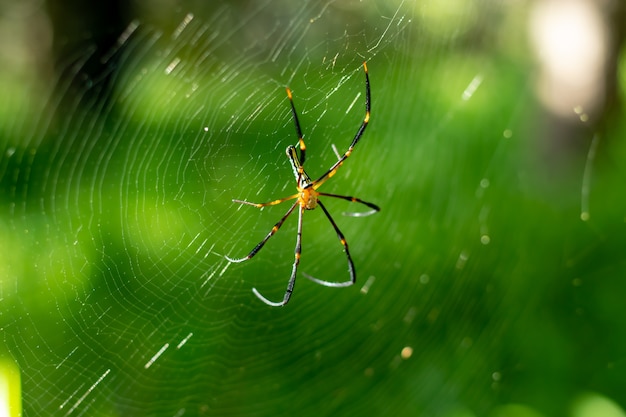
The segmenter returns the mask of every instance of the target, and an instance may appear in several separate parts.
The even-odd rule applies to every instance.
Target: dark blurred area
[[[94,46],[99,50],[105,51],[114,46],[115,42],[134,17],[133,3],[124,1],[103,1],[59,0],[46,0],[46,9],[51,21],[53,32],[53,38],[52,51],[55,62],[64,62],[73,57],[79,52],[85,48]]]
[[[572,2],[552,0],[545,2],[530,2],[529,32],[538,60],[537,75],[537,93],[540,101],[547,107],[546,132],[551,138],[545,146],[546,158],[552,158],[557,154],[563,155],[585,153],[589,145],[587,132],[601,129],[612,115],[620,114],[622,108],[619,91],[618,68],[620,55],[626,34],[623,23],[626,19],[626,2],[611,0],[600,2]],[[50,73],[46,68],[53,68],[58,73],[66,70],[69,63],[81,58],[87,50],[95,49],[94,58],[104,55],[113,48],[126,27],[134,20],[155,25],[165,31],[172,30],[186,13],[191,12],[209,20],[212,13],[226,3],[222,1],[207,2],[167,0],[104,1],[88,2],[77,0],[46,0],[45,7],[36,0],[26,0],[18,6],[4,6],[23,17],[23,29],[16,34],[27,38],[22,41],[30,45],[31,53],[36,59],[33,70],[41,74]],[[550,45],[556,45],[554,38],[570,36],[570,47],[580,61],[565,62],[570,56],[563,56]],[[589,68],[598,70],[596,74],[584,74],[588,79],[582,80],[575,75],[555,72],[555,63],[550,61],[550,57],[571,69]],[[250,6],[247,1],[227,2],[230,9],[244,10]],[[83,71],[88,74],[102,69],[100,61],[93,59],[93,67],[85,64]],[[589,130],[582,130],[578,127],[582,119]],[[599,45],[585,43],[589,39],[596,39]],[[473,33],[472,38],[480,39],[484,37]],[[585,96],[584,89],[595,92]],[[46,18],[51,23],[46,30]],[[572,24],[576,31],[568,32]],[[606,48],[600,52],[592,48]],[[579,93],[572,94],[573,89],[578,89]],[[566,101],[571,96],[573,102]]]

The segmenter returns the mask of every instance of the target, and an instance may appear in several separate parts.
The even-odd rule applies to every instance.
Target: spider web
[[[618,187],[624,148],[614,144],[604,171],[596,172],[600,138],[615,137],[582,123],[578,128],[590,149],[567,156],[560,178],[545,182],[549,169],[537,168],[538,128],[528,121],[540,118],[528,71],[532,62],[516,34],[525,24],[516,7],[486,0],[443,13],[432,2],[392,1],[355,2],[271,1],[178,9],[167,24],[133,20],[112,48],[87,47],[67,63],[50,91],[23,106],[31,110],[4,124],[0,164],[2,251],[0,291],[0,369],[12,390],[7,399],[14,406],[21,395],[24,415],[479,415],[517,410],[559,414],[590,397],[625,402],[617,395],[624,382],[624,338],[606,336],[623,329],[621,301],[610,298],[622,291],[624,235],[611,232],[624,226],[624,201],[607,191]],[[295,183],[284,149],[297,140],[284,87],[291,87],[307,146],[306,171],[317,179],[348,146],[365,115],[363,61],[367,61],[372,87],[371,125],[343,167],[322,188],[327,192],[355,196],[382,206],[381,213],[361,219],[341,215],[355,206],[343,201],[324,201],[349,242],[358,275],[357,285],[346,289],[322,288],[299,276],[291,302],[284,308],[268,308],[251,293],[253,286],[270,299],[282,298],[293,262],[297,215],[293,215],[252,261],[231,265],[223,256],[244,257],[286,211],[289,203],[261,210],[232,203],[233,198],[261,203],[295,193]],[[326,280],[347,280],[345,253],[320,209],[305,213],[301,271]],[[583,336],[601,338],[609,347],[578,346]]]

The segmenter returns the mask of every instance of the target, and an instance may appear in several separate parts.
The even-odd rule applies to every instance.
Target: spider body
[[[309,279],[321,285],[332,287],[344,287],[352,285],[356,282],[356,274],[353,261],[350,255],[347,241],[334,220],[320,199],[320,196],[341,199],[351,202],[360,203],[370,208],[368,212],[346,213],[348,215],[358,217],[370,215],[381,210],[378,206],[355,197],[320,192],[316,190],[335,174],[349,156],[362,136],[369,122],[371,105],[369,79],[367,67],[365,61],[363,65],[366,84],[365,116],[361,125],[346,152],[342,155],[338,155],[338,160],[320,177],[313,181],[304,169],[306,148],[294,103],[291,90],[286,88],[287,95],[291,106],[292,114],[298,138],[298,146],[291,145],[287,147],[286,153],[291,165],[296,181],[297,193],[290,196],[265,203],[255,203],[234,199],[233,202],[253,206],[259,208],[276,205],[288,200],[296,199],[284,215],[272,228],[265,238],[252,249],[247,256],[237,259],[226,257],[228,261],[237,263],[246,261],[255,256],[272,236],[277,232],[288,217],[299,207],[298,226],[292,271],[283,300],[278,302],[273,302],[264,297],[253,287],[253,292],[262,301],[271,306],[283,306],[288,303],[294,288],[297,271],[301,256],[302,250],[301,240],[302,236],[303,215],[306,210],[313,210],[319,206],[322,210],[334,229],[346,255],[350,280],[342,282],[336,282],[326,281],[304,274]],[[300,151],[299,156],[297,151],[298,147]]]
[[[298,203],[306,210],[311,210],[315,209],[318,205],[318,199],[319,193],[311,187],[307,187],[300,190],[298,198]]]
[[[318,205],[318,198],[320,193],[315,190],[314,184],[308,175],[304,170],[302,165],[297,156],[296,150],[295,146],[291,145],[286,148],[286,153],[291,163],[297,183],[297,191],[298,189],[297,200],[298,204],[306,210],[314,210]]]

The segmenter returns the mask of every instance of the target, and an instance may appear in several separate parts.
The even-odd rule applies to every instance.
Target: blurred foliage
[[[537,103],[533,90],[534,60],[523,40],[528,5],[473,1],[445,9],[434,2],[265,2],[175,3],[138,1],[102,20],[101,34],[70,27],[80,46],[71,54],[57,42],[73,45],[74,38],[57,36],[77,12],[49,3],[56,40],[30,60],[7,60],[0,73],[0,84],[13,93],[0,97],[0,320],[2,369],[20,369],[24,413],[28,415],[288,415],[569,416],[625,415],[626,335],[623,296],[626,291],[626,199],[623,193],[626,124],[619,99],[594,120],[560,119]],[[253,261],[230,266],[222,255],[243,256],[266,234],[288,207],[258,209],[231,204],[231,198],[265,201],[294,193],[293,179],[283,149],[296,140],[284,86],[292,87],[307,145],[307,169],[314,178],[335,160],[330,146],[346,147],[364,115],[362,62],[368,59],[373,97],[371,124],[355,152],[324,190],[356,196],[381,205],[381,213],[361,220],[340,216],[349,203],[327,203],[349,241],[360,279],[354,289],[328,289],[299,278],[291,304],[279,310],[266,307],[250,293],[253,286],[272,297],[282,297],[293,259],[296,219],[291,219]],[[345,275],[345,257],[320,210],[306,213],[301,271],[326,279]],[[41,20],[47,11],[34,5],[20,15],[25,23]],[[615,96],[623,99],[624,68],[619,67]],[[29,56],[32,43],[17,49]],[[120,43],[120,27],[130,26]],[[571,134],[572,142],[554,140]]]

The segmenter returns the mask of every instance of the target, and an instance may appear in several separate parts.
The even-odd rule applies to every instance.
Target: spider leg
[[[256,245],[250,252],[246,257],[236,259],[225,256],[225,257],[229,262],[238,263],[246,261],[250,259],[256,255],[262,248],[265,244],[280,228],[284,222],[289,216],[293,211],[295,207],[299,205],[296,201],[289,209],[286,213],[273,227],[263,240]]]
[[[303,273],[304,276],[310,280],[318,284],[329,287],[346,287],[355,284],[356,280],[356,274],[354,265],[350,255],[347,241],[330,214],[323,204],[318,200],[318,204],[322,209],[329,220],[334,229],[347,257],[349,274],[350,274],[350,280],[343,282],[332,282],[319,279],[307,274]]]
[[[264,203],[258,203],[250,202],[243,200],[233,199],[232,201],[239,204],[249,205],[254,207],[261,208],[263,207],[276,205],[288,200],[290,200],[298,197],[299,194],[294,194],[294,195]]]
[[[369,77],[366,62],[364,62],[363,65],[366,81],[366,98],[365,102],[366,110],[364,119],[347,151],[345,152],[331,168],[314,182],[314,188],[316,189],[333,176],[343,163],[351,154],[354,148],[362,136],[369,123],[371,106],[371,99]]]
[[[283,300],[279,302],[272,302],[262,295],[260,293],[256,288],[253,288],[253,293],[262,301],[266,304],[271,306],[280,307],[286,305],[291,297],[294,288],[298,265],[299,265],[301,254],[301,248],[302,228],[304,207],[300,205],[298,224],[296,243],[294,255],[294,262],[292,267],[292,271]],[[293,210],[293,206],[289,211]]]
[[[355,202],[363,204],[371,209],[371,210],[364,212],[343,212],[343,214],[347,216],[358,217],[363,217],[368,216],[380,211],[380,207],[372,203],[364,201],[356,197],[339,195],[319,192],[319,195],[341,199],[352,202]]]
[[[290,102],[292,113],[293,118],[297,135],[298,135],[298,142],[300,149],[300,164],[304,164],[305,159],[306,147],[303,137],[295,106],[293,102],[292,94],[291,90],[287,86],[286,90],[288,98]]]

